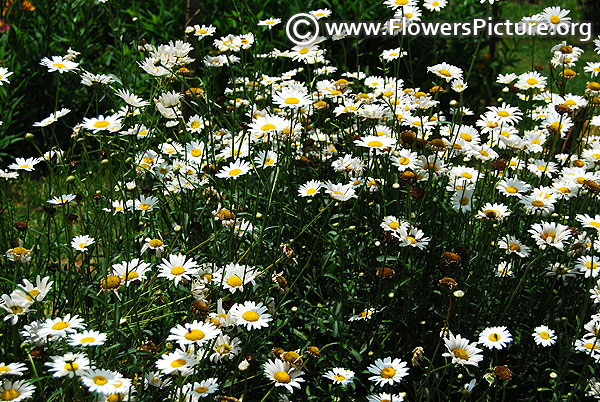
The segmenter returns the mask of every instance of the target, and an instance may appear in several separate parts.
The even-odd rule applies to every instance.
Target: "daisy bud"
[[[28,133],[25,135],[25,139],[28,141],[32,141],[35,137],[32,133]]]
[[[71,175],[67,177],[66,180],[67,183],[71,183],[75,181],[76,179],[76,177],[72,175]]]
[[[462,290],[458,290],[454,292],[453,295],[458,298],[462,298],[464,296],[464,292]]]
[[[250,364],[249,363],[247,360],[243,360],[238,366],[238,368],[240,371],[244,371],[247,370]]]
[[[102,165],[107,165],[111,162],[107,159],[102,159],[101,162]]]

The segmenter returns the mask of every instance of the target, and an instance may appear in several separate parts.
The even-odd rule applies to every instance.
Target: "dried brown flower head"
[[[457,286],[457,282],[453,278],[447,277],[443,277],[439,282],[443,287],[451,291],[452,290],[454,290]]]
[[[499,366],[496,366],[493,370],[494,379],[495,378],[502,381],[508,381],[512,378],[512,374],[511,370],[507,367],[503,365]]]

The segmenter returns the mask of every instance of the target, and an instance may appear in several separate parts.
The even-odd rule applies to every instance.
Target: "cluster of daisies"
[[[78,53],[70,48],[65,55],[41,59],[48,72],[79,74],[83,86],[103,86],[114,96],[118,110],[83,119],[73,126],[73,137],[108,136],[134,143],[123,179],[113,189],[114,198],[103,200],[103,217],[148,223],[176,197],[204,197],[212,209],[213,229],[236,234],[245,240],[260,241],[255,230],[260,213],[252,214],[235,205],[229,192],[266,183],[273,174],[299,164],[324,167],[308,180],[287,183],[301,199],[325,205],[357,202],[407,186],[416,199],[423,188],[441,188],[438,202],[449,210],[448,219],[460,220],[496,233],[498,253],[502,258],[492,274],[505,278],[513,277],[513,270],[540,255],[556,257],[545,273],[560,280],[586,278],[593,305],[600,305],[599,250],[600,215],[577,208],[600,193],[600,140],[589,132],[578,149],[557,148],[571,138],[579,117],[600,104],[600,83],[588,81],[584,95],[549,91],[549,80],[538,71],[500,75],[497,80],[507,98],[478,115],[458,101],[442,102],[442,94],[457,95],[469,89],[462,68],[443,62],[427,68],[435,86],[427,88],[412,87],[399,78],[340,71],[326,61],[327,50],[321,38],[314,43],[281,51],[277,49],[253,57],[294,62],[302,65],[279,74],[230,78],[222,106],[208,100],[204,89],[187,85],[184,92],[175,89],[181,80],[190,85],[193,44],[181,40],[158,46],[139,45],[145,56],[138,68],[158,84],[152,98],[145,98],[127,90],[115,76],[86,72],[77,61]],[[49,277],[36,277],[35,284],[25,279],[12,293],[1,295],[4,320],[20,326],[20,334],[29,345],[47,349],[50,355],[44,366],[54,378],[77,379],[89,392],[106,401],[127,401],[147,387],[170,390],[170,397],[196,401],[222,391],[228,379],[204,375],[207,364],[233,361],[251,346],[250,337],[261,337],[276,319],[276,299],[252,297],[270,279],[283,294],[286,290],[282,276],[241,260],[220,266],[181,252],[175,244],[166,245],[159,233],[144,229],[135,248],[138,254],[108,266],[106,274],[92,273],[102,289],[118,299],[128,290],[136,290],[159,278],[171,289],[186,291],[193,299],[193,312],[206,317],[176,324],[162,340],[177,345],[154,359],[151,370],[135,377],[96,366],[94,347],[104,345],[109,334],[89,329],[77,314],[33,320],[31,315],[47,311],[42,304],[54,285]],[[477,367],[484,360],[482,346],[491,350],[508,348],[514,338],[506,326],[483,328],[476,343],[444,328],[441,335],[449,363]],[[420,230],[429,217],[391,210],[376,224],[398,249],[416,253],[427,252],[436,234]],[[275,358],[263,358],[262,374],[276,389],[292,394],[306,379],[300,351],[274,351]],[[405,394],[376,393],[384,387],[388,391],[410,374],[406,363],[397,357],[378,358],[366,368],[372,385],[369,401],[402,400]],[[238,54],[253,48],[256,38],[250,34],[223,36],[213,41],[213,54],[204,56],[201,67],[220,68],[242,61]],[[564,42],[552,48],[552,63],[566,83],[578,75],[574,69],[583,50]],[[572,347],[600,363],[600,314],[593,314]],[[21,171],[33,171],[38,163],[64,165],[63,151],[54,148],[38,158],[18,158],[0,173],[5,180],[17,179]],[[19,401],[34,397],[35,387],[27,381],[3,379],[0,388],[1,400]],[[415,0],[388,0],[384,3],[408,21],[419,21],[422,13]],[[549,6],[541,14],[524,19],[530,23],[568,23],[568,11]],[[234,125],[185,110],[199,105],[217,107],[241,120]],[[533,342],[542,348],[554,345],[560,335],[544,324],[530,328]],[[356,372],[336,366],[320,375],[336,385],[351,386]],[[81,233],[70,238],[70,247],[81,254],[103,246],[89,234]],[[6,251],[6,258],[17,266],[30,263],[33,251],[21,244]],[[84,201],[74,194],[56,194],[46,202],[53,208],[66,210]],[[185,31],[196,42],[216,35],[216,27],[196,24]],[[20,377],[29,369],[22,363],[0,363],[0,377]],[[33,125],[40,131],[71,112],[63,107]],[[383,311],[373,306],[347,319],[353,323],[370,319]],[[386,64],[406,55],[400,48],[385,50],[380,56]],[[430,11],[439,11],[448,4],[446,0],[425,0],[423,6]],[[313,124],[323,113],[338,119],[330,126]],[[600,72],[598,64],[588,63],[584,70],[594,79]],[[330,17],[331,10],[321,9],[310,12],[318,19]],[[269,29],[281,22],[277,17],[258,22]],[[528,224],[524,231],[510,231],[526,217]],[[600,117],[589,116],[589,127],[600,127]],[[0,86],[12,73],[0,67]],[[600,389],[599,381],[590,380],[590,394]],[[251,363],[245,357],[237,367],[244,372]],[[303,81],[302,73],[309,70],[314,80]],[[523,102],[531,103],[531,111],[517,106]],[[141,182],[148,191],[140,196]],[[307,352],[318,357],[318,348]],[[569,209],[570,217],[559,213]],[[149,122],[148,114],[159,120]]]

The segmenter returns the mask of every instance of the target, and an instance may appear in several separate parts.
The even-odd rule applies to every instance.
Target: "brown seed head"
[[[584,188],[594,195],[598,195],[600,192],[600,184],[593,180],[584,180],[583,184]]]
[[[391,268],[387,267],[381,267],[383,268],[379,268],[376,272],[376,275],[381,278],[387,279],[392,277],[395,275],[395,271]]]
[[[441,285],[449,290],[452,290],[456,288],[457,284],[456,280],[455,280],[452,278],[448,277],[444,277],[439,281]]]
[[[411,145],[415,142],[416,138],[416,133],[410,130],[407,130],[401,133],[401,139],[402,143],[403,143],[410,146]]]
[[[28,228],[28,226],[26,222],[18,221],[14,224],[15,229],[20,230],[18,231],[25,232]]]
[[[210,310],[209,309],[208,305],[203,301],[196,300],[191,304],[190,308],[191,312],[201,317],[206,318],[208,315]]]
[[[569,114],[573,111],[572,110],[568,105],[564,104],[558,104],[560,105],[556,105],[555,108],[556,112],[560,114]]]
[[[409,170],[404,170],[400,175],[400,180],[408,184],[412,184],[416,182],[417,178],[417,174]]]
[[[443,151],[447,146],[445,142],[441,139],[434,139],[428,142],[428,146],[432,149],[436,151]]]
[[[511,370],[507,367],[503,365],[499,366],[496,366],[493,370],[493,374],[495,378],[500,380],[503,381],[508,381],[512,378],[512,374]]]
[[[504,159],[498,159],[494,161],[493,161],[491,165],[493,169],[494,169],[498,171],[505,171],[508,166],[508,162]]]

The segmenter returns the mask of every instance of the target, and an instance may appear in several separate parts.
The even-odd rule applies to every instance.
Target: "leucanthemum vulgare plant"
[[[41,110],[27,137],[37,152],[3,161],[1,217],[5,250],[1,276],[0,400],[178,401],[431,400],[579,400],[600,395],[596,370],[600,355],[599,201],[600,189],[599,85],[594,64],[577,63],[585,52],[574,43],[562,41],[538,61],[549,66],[504,74],[488,84],[503,98],[485,105],[467,103],[476,61],[433,60],[420,74],[414,75],[416,39],[394,35],[388,49],[366,49],[355,68],[335,64],[339,43],[349,47],[353,39],[329,38],[307,46],[275,46],[276,25],[286,16],[262,14],[232,33],[203,20],[184,29],[185,39],[137,42],[129,49],[135,80],[125,80],[121,71],[95,71],[76,49],[40,56],[39,70],[58,86],[75,77],[81,90],[93,92],[92,103],[65,108],[65,92],[56,91],[54,110]],[[382,12],[428,17],[444,11],[448,2],[386,1]],[[3,89],[25,78],[1,69]],[[336,9],[312,9],[316,19],[335,18]],[[545,18],[564,18],[566,10],[539,9]],[[56,135],[67,126],[69,139]]]

